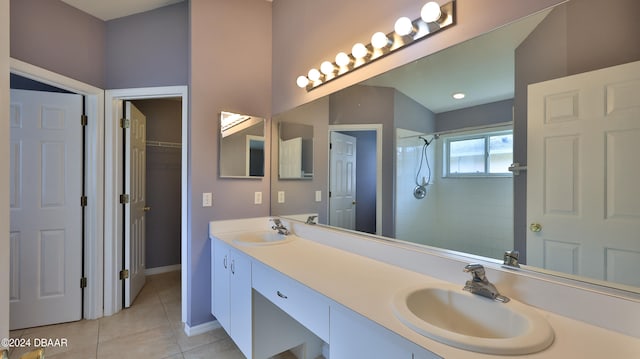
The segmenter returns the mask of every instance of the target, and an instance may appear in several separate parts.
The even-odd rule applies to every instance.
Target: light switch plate
[[[285,192],[283,191],[278,191],[278,203],[285,203]]]
[[[317,202],[321,202],[322,200],[322,191],[318,190],[316,191],[315,192],[315,201]]]
[[[262,192],[255,192],[254,195],[254,204],[262,204]]]
[[[205,207],[211,207],[212,205],[212,193],[208,192],[210,193],[203,193],[202,196],[202,206]]]

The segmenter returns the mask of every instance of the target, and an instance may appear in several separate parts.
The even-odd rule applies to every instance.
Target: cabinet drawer
[[[294,280],[260,263],[255,263],[252,270],[252,282],[253,288],[273,303],[326,342],[329,340],[329,306],[324,297],[320,294],[314,291]]]

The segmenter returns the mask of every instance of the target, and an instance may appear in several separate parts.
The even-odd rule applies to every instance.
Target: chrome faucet
[[[290,232],[278,218],[272,218],[271,220],[274,224],[272,227],[272,229],[277,231],[279,234],[284,235],[288,235],[291,233]]]
[[[508,267],[515,268],[520,268],[518,261],[519,256],[519,252],[515,250],[510,250],[512,251],[505,251],[503,259],[503,265]]]
[[[485,275],[485,270],[483,266],[479,264],[468,264],[463,270],[464,272],[471,273],[473,279],[467,281],[463,289],[472,293],[498,301],[505,303],[510,300],[508,297],[501,295],[493,284],[489,282]]]
[[[309,215],[305,223],[308,224],[316,224],[316,222],[315,221],[318,216],[316,215]]]

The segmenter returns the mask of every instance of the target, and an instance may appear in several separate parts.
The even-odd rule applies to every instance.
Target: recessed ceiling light
[[[464,93],[460,92],[452,94],[452,97],[455,99],[459,100],[465,98],[466,95]]]

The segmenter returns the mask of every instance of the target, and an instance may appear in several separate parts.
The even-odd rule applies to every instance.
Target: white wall
[[[10,171],[9,166],[9,83],[9,0],[0,0],[0,110],[0,150],[0,172],[6,175],[0,176],[0,213],[0,294],[0,338],[8,337],[9,331],[9,252],[9,178],[6,174]]]

